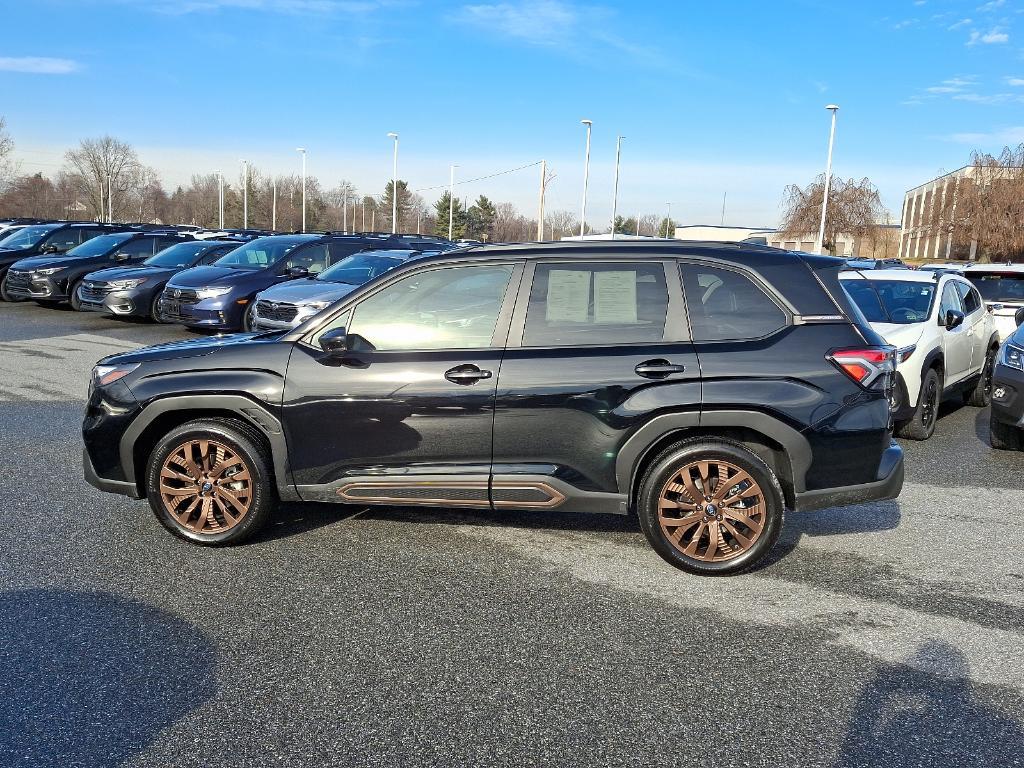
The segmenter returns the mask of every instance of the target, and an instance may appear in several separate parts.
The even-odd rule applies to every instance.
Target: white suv
[[[975,264],[967,267],[962,274],[975,285],[992,315],[1000,343],[1015,332],[1018,326],[1016,315],[1024,306],[1024,265]]]
[[[1000,343],[991,318],[977,289],[963,276],[947,272],[919,272],[903,270],[844,271],[840,277],[844,287],[876,331],[897,348],[897,382],[891,402],[898,434],[902,437],[919,440],[928,439],[933,434],[939,406],[945,397],[956,394],[966,395],[971,406],[984,407],[990,402],[992,369]]]

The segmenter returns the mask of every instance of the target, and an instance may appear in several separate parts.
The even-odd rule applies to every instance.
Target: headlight
[[[896,355],[897,363],[904,363],[913,355],[916,350],[916,344],[898,349]]]
[[[229,286],[227,287],[214,287],[197,289],[196,294],[199,299],[206,299],[219,297],[227,294],[233,289]]]
[[[317,301],[303,304],[298,310],[298,314],[305,315],[312,315],[331,305],[331,302],[327,301]]]
[[[64,269],[64,267],[55,267],[51,268],[47,268],[43,269],[32,270],[31,274],[34,276],[47,276],[52,275]]]
[[[93,368],[93,379],[98,386],[104,386],[113,383],[127,375],[138,367],[140,363],[129,363],[117,365],[98,365]]]
[[[1009,367],[1024,371],[1024,348],[1022,348],[1010,343],[1006,343],[1003,348],[1000,362]]]
[[[128,279],[110,282],[109,284],[113,289],[120,290],[136,288],[146,282],[149,279],[144,277],[140,278]]]

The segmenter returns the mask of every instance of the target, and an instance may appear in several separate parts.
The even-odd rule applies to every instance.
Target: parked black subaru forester
[[[226,544],[250,537],[269,517],[278,499],[373,504],[636,513],[652,546],[667,562],[697,573],[730,573],[751,567],[767,555],[779,535],[785,509],[807,510],[896,497],[904,483],[902,450],[892,441],[888,402],[894,355],[849,301],[837,280],[844,261],[745,244],[604,241],[473,247],[412,262],[376,278],[290,332],[202,339],[153,347],[103,359],[94,372],[84,425],[86,477],[96,488],[148,499],[159,520],[176,535],[200,544]]]

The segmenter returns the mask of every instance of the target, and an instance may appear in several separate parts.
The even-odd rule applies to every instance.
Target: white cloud
[[[969,25],[973,23],[973,20],[970,18],[964,18],[949,26],[947,29],[953,31]]]
[[[144,6],[153,11],[174,15],[232,10],[258,11],[293,14],[315,14],[326,15],[342,13],[357,14],[365,14],[376,10],[385,3],[372,0],[156,0]]]
[[[984,44],[1001,44],[1009,42],[1009,36],[999,28],[995,28],[983,34],[976,30],[972,31],[969,39],[967,43],[968,46],[973,46],[979,43]]]
[[[1011,100],[1018,101],[1020,97],[1005,93],[989,94],[966,93],[953,94],[952,98],[956,100],[982,104],[997,104],[1004,103]]]
[[[1016,87],[1020,87],[1024,86],[1024,78],[1012,77],[1008,77],[1004,79],[1008,85]]]
[[[67,74],[77,71],[80,67],[78,63],[68,59],[43,57],[0,57],[0,71],[39,74]]]
[[[944,137],[947,141],[978,146],[983,145],[987,146],[1000,145],[1013,145],[1024,143],[1024,126],[1004,128],[989,132],[978,132],[956,133]]]
[[[493,4],[465,5],[455,15],[455,20],[468,25],[475,26],[490,32],[522,39],[535,44],[552,45],[568,38],[579,25],[580,17],[574,8],[557,0],[527,0],[519,3],[507,2]]]
[[[1004,6],[1005,4],[1005,0],[991,0],[978,7],[978,11],[985,13],[994,11]]]

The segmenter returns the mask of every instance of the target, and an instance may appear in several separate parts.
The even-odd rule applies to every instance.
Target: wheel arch
[[[159,439],[173,428],[190,421],[207,418],[222,419],[238,422],[248,430],[253,438],[263,443],[272,459],[272,470],[280,499],[287,501],[299,499],[291,483],[287,459],[287,446],[280,420],[261,405],[243,395],[185,395],[160,398],[148,404],[122,436],[119,447],[121,462],[127,481],[136,485],[141,497],[145,496],[144,478],[146,462]]]

